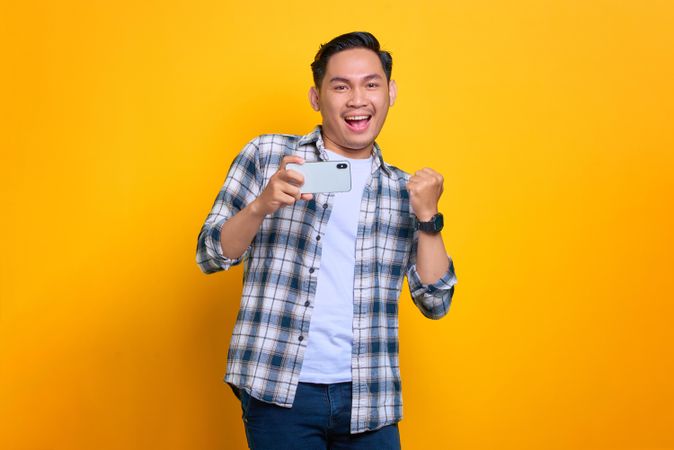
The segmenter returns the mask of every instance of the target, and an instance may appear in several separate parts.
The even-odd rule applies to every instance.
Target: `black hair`
[[[319,89],[325,75],[327,65],[329,58],[335,54],[344,50],[355,48],[365,48],[371,50],[377,54],[380,60],[388,82],[391,78],[392,68],[392,55],[387,51],[381,51],[379,41],[370,32],[351,32],[336,37],[327,43],[321,45],[311,65],[315,86]]]

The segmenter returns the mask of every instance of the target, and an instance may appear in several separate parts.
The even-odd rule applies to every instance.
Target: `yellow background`
[[[459,282],[449,316],[436,322],[424,319],[403,291],[400,322],[404,409],[401,433],[405,449],[674,449],[673,211],[674,183],[674,3],[667,1],[574,0],[317,2],[113,1],[4,1],[0,15],[2,134],[0,252],[0,447],[4,449],[238,449],[246,446],[238,403],[223,380],[227,347],[241,290],[241,268],[205,277],[194,262],[196,237],[235,154],[256,134],[274,132],[306,134],[320,119],[305,99],[311,80],[309,65],[320,43],[344,32],[362,29],[372,31],[393,54],[399,97],[378,140],[388,161],[410,172],[427,165],[446,175],[441,207],[446,216],[445,242],[455,261]]]

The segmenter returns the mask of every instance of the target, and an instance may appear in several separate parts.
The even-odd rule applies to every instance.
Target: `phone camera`
[[[347,168],[347,164],[343,163],[339,163],[338,165],[337,163],[337,168],[340,169],[345,169]]]

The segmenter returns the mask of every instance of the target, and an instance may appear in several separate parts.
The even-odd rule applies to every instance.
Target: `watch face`
[[[428,222],[419,222],[417,218],[417,229],[428,232],[438,232],[442,230],[444,225],[443,216],[440,212],[431,218]]]
[[[444,222],[443,221],[443,215],[440,213],[439,213],[435,215],[434,220],[434,226],[435,230],[441,230],[443,227]]]

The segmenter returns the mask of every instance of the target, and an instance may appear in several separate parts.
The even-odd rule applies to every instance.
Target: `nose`
[[[366,105],[366,96],[364,90],[357,86],[351,89],[351,94],[348,99],[347,106],[355,108],[361,107]]]

